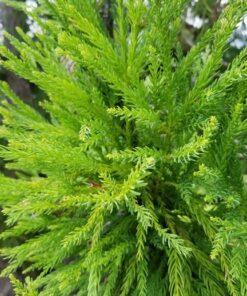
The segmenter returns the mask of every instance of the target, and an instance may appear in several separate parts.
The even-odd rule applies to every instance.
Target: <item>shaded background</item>
[[[217,20],[222,10],[227,3],[227,0],[192,0],[186,11],[185,15],[183,16],[184,24],[181,36],[181,40],[185,54],[194,45],[201,34]],[[14,35],[16,26],[22,27],[30,36],[34,36],[35,32],[40,31],[39,27],[31,18],[27,17],[20,11],[16,11],[2,3],[0,3],[0,44],[5,44],[8,48],[14,52],[14,50],[4,38],[3,29]],[[23,101],[35,108],[38,108],[38,102],[40,98],[40,93],[35,87],[23,79],[10,72],[0,68],[0,79],[8,82],[13,89]],[[224,63],[226,66],[247,44],[247,16],[243,16],[242,22],[238,26],[229,40],[230,48],[224,56]],[[113,27],[112,16],[112,8],[114,4],[114,0],[105,0],[101,12],[104,21],[110,35],[112,34]],[[0,278],[0,296],[9,296],[14,295],[9,282],[8,279]],[[38,5],[36,0],[19,0],[25,3],[30,10]],[[243,160],[244,170],[247,173],[247,163],[246,159],[247,155],[247,148],[246,153],[239,156]],[[4,225],[4,218],[0,211],[0,232]],[[2,270],[7,263],[4,260],[0,258],[0,270]],[[0,171],[4,172],[4,163],[0,158]],[[21,271],[15,275],[21,279]],[[0,241],[0,247],[2,246]]]

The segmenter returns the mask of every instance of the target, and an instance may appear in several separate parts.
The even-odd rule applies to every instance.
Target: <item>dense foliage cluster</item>
[[[247,223],[246,219],[247,199],[244,189],[239,155],[246,143],[247,122],[243,119],[246,106],[247,49],[242,50],[227,68],[222,59],[232,32],[247,9],[246,1],[236,0],[229,4],[213,27],[202,35],[199,42],[185,55],[180,40],[184,9],[189,1],[185,0],[158,1],[154,0],[117,0],[112,11],[114,33],[109,35],[99,14],[103,1],[83,0],[40,0],[38,8],[26,12],[39,23],[41,30],[33,39],[18,28],[19,39],[5,34],[19,55],[12,54],[5,46],[0,47],[1,65],[36,85],[43,93],[42,112],[38,112],[22,102],[4,82],[0,84],[3,124],[0,129],[1,137],[7,141],[0,149],[0,156],[5,159],[9,173],[0,176],[0,204],[6,217],[7,228],[0,236],[9,246],[2,250],[2,255],[10,261],[3,274],[8,275],[21,268],[26,278],[25,284],[13,279],[17,295],[69,295],[108,296],[116,295],[157,296],[165,295],[180,296],[247,296]],[[25,9],[22,2],[6,1],[20,9]]]

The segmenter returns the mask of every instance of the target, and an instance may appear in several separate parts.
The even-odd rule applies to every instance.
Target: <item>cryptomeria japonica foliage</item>
[[[32,39],[19,28],[19,39],[5,34],[19,55],[15,55],[2,46],[0,50],[2,66],[24,78],[42,90],[46,98],[42,103],[44,116],[22,102],[5,83],[1,81],[2,115],[1,137],[6,140],[6,145],[1,146],[0,155],[5,160],[12,177],[1,175],[0,203],[6,218],[7,229],[1,234],[1,239],[12,243],[0,252],[10,262],[2,275],[10,275],[20,268],[26,278],[25,284],[13,279],[17,295],[67,295],[110,296],[114,295],[159,296],[163,295],[182,296],[242,296],[247,295],[247,243],[246,200],[239,157],[246,141],[247,122],[243,119],[246,108],[247,49],[243,50],[226,69],[222,60],[232,33],[247,9],[246,1],[235,0],[227,6],[214,26],[202,35],[198,43],[185,55],[180,40],[180,36],[187,0],[156,1],[118,0],[113,5],[113,33],[110,37],[100,16],[101,3],[93,0],[40,0],[38,8],[26,12],[37,21],[42,30]],[[7,1],[21,10],[26,8],[20,2]]]

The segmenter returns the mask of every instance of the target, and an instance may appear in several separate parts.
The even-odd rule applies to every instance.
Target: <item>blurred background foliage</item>
[[[192,0],[185,13],[184,18],[184,26],[181,35],[181,42],[185,55],[189,50],[195,44],[200,37],[218,18],[222,10],[227,3],[227,0]],[[20,27],[31,36],[34,36],[35,32],[39,31],[39,26],[31,19],[26,17],[22,12],[14,10],[13,8],[7,7],[4,3],[0,3],[0,43],[5,44],[10,50],[14,51],[4,38],[3,31],[6,30],[15,36],[15,27],[18,26]],[[10,72],[0,68],[0,79],[8,82],[12,88],[20,97],[23,101],[37,109],[39,108],[39,102],[43,97],[42,93],[32,85],[23,79]],[[247,16],[243,16],[242,22],[238,26],[229,40],[230,48],[225,54],[223,63],[225,67],[247,44]],[[111,36],[112,28],[113,25],[111,16],[115,0],[101,0],[101,13],[110,36]],[[10,285],[8,279],[0,279],[0,296],[9,296],[14,295]],[[244,173],[247,174],[247,148],[246,146],[246,152],[238,156],[243,160]],[[38,5],[36,0],[19,0],[28,6],[29,10]],[[0,233],[4,226],[4,218],[0,213]],[[0,158],[0,171],[5,173],[3,161]],[[6,263],[5,261],[0,259],[0,271]],[[247,175],[243,176],[247,182]]]

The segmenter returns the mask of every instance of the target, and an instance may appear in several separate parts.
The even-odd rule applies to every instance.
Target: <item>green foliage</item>
[[[6,217],[7,230],[1,233],[1,240],[16,240],[8,247],[2,248],[1,253],[10,262],[2,275],[9,275],[21,268],[26,279],[22,284],[12,277],[16,295],[66,296],[70,295],[107,296],[116,295],[157,296],[161,295],[184,296],[242,296],[247,295],[247,242],[246,199],[239,156],[246,142],[247,122],[243,119],[246,108],[247,49],[243,50],[226,69],[222,65],[222,58],[233,30],[247,9],[245,1],[236,0],[227,6],[217,22],[185,56],[181,50],[180,35],[183,26],[182,16],[189,1],[183,0],[161,1],[117,0],[112,13],[114,17],[114,35],[109,36],[99,15],[101,3],[90,0],[60,0],[54,1],[40,0],[38,8],[26,12],[38,22],[42,30],[32,39],[18,28],[19,39],[6,34],[11,44],[17,49],[17,57],[4,47],[0,48],[1,66],[28,80],[45,93],[47,99],[41,103],[46,117],[23,103],[4,82],[0,83],[2,124],[0,131],[7,144],[0,147],[0,155],[6,162],[6,169],[12,171],[12,177],[1,174],[0,204]],[[17,1],[4,1],[21,10],[26,8]]]

